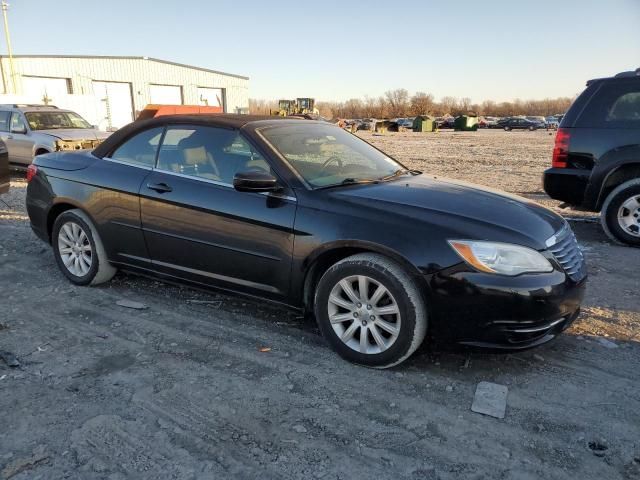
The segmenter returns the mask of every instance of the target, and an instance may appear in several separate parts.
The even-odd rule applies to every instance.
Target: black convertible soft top
[[[276,116],[232,114],[217,114],[205,115],[199,114],[197,115],[171,115],[161,116],[146,120],[135,121],[118,130],[111,135],[102,143],[93,150],[93,155],[99,158],[104,157],[123,141],[140,131],[170,123],[171,124],[210,125],[224,128],[239,129],[252,122],[259,122],[267,124],[271,122],[278,122],[283,120],[296,121],[300,121],[300,118],[292,118]]]

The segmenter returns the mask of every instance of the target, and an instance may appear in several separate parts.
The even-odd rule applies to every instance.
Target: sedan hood
[[[72,141],[83,140],[93,140],[104,139],[108,137],[110,133],[94,129],[54,129],[50,130],[38,130],[37,133],[46,134],[59,139]]]
[[[565,222],[563,218],[550,210],[525,198],[463,182],[433,177],[424,174],[382,183],[336,189],[332,193],[343,200],[361,204],[361,208],[375,208],[423,222],[427,226],[438,226],[452,238],[497,241],[524,245],[540,250],[546,248],[545,241],[562,228]]]

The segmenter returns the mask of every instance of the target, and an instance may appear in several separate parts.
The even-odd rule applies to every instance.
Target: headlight
[[[529,248],[511,244],[481,241],[472,241],[450,240],[449,243],[461,258],[480,271],[513,276],[524,273],[541,273],[553,271],[553,266],[541,253]]]

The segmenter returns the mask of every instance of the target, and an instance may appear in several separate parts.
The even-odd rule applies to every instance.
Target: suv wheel
[[[383,256],[376,254],[359,254],[347,258],[330,267],[319,281],[315,296],[315,315],[323,336],[338,354],[349,361],[370,367],[387,368],[399,364],[409,357],[423,342],[427,328],[427,315],[423,299],[415,283],[400,265]]]
[[[510,131],[511,129],[511,127],[507,126],[505,126],[504,129],[506,131]]]
[[[640,246],[640,179],[633,179],[622,184],[617,187],[610,193],[606,199],[601,212],[601,221],[603,228],[607,235],[615,241],[634,246]]]
[[[78,285],[95,285],[109,281],[116,274],[116,268],[109,264],[103,244],[89,217],[79,209],[74,209],[63,212],[55,221],[52,233],[52,245],[56,261],[63,274],[72,282]]]

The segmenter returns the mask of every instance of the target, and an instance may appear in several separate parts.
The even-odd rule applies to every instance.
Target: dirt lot
[[[22,366],[12,369],[0,360],[0,479],[160,479],[258,478],[563,479],[601,479],[640,478],[640,250],[611,245],[589,215],[566,212],[588,255],[590,281],[583,315],[569,331],[551,344],[516,355],[494,355],[460,352],[437,353],[425,348],[402,366],[382,372],[346,364],[329,350],[313,325],[282,309],[233,297],[181,288],[121,273],[104,288],[77,288],[63,279],[48,248],[31,234],[24,208],[25,182],[16,176],[0,210],[0,349],[14,353]],[[549,162],[553,138],[544,132],[485,131],[476,133],[392,134],[366,137],[412,167],[517,192],[555,206],[541,194],[540,174]],[[506,418],[499,420],[469,411],[477,383],[484,380],[509,386]],[[145,303],[149,308],[135,311],[115,304],[123,298]]]

